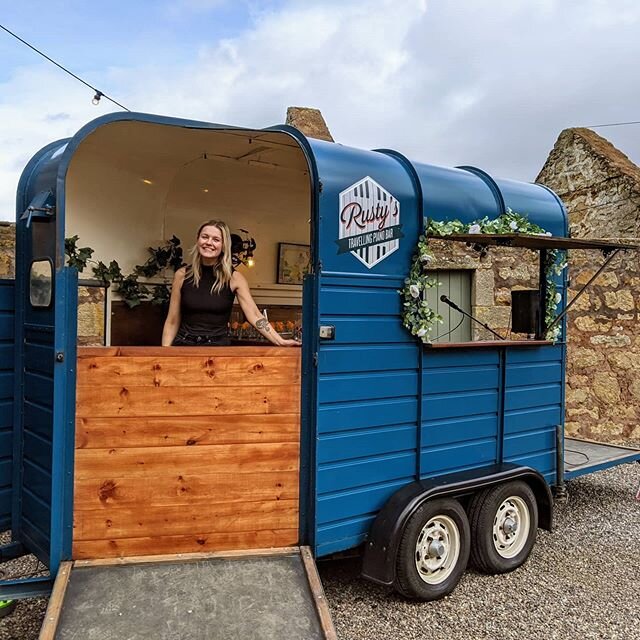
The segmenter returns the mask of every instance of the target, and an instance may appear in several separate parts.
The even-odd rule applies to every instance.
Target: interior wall
[[[278,249],[278,242],[309,244],[309,180],[300,170],[270,168],[214,158],[200,159],[176,172],[166,200],[165,217],[165,237],[169,238],[174,234],[181,239],[186,249],[193,245],[198,227],[207,219],[223,219],[232,230],[245,229],[256,239],[255,266],[251,268],[244,267],[243,272],[251,284],[276,282]]]
[[[148,258],[147,247],[157,247],[175,234],[182,240],[185,251],[192,246],[197,228],[202,221],[212,218],[223,218],[232,229],[246,228],[257,242],[254,268],[242,267],[251,285],[276,284],[278,242],[310,244],[310,187],[306,161],[299,147],[286,134],[253,132],[223,132],[135,122],[117,122],[102,126],[88,137],[75,154],[68,173],[66,199],[66,237],[79,235],[79,246],[91,246],[95,251],[93,259],[108,263],[116,259],[124,271],[129,272]]]

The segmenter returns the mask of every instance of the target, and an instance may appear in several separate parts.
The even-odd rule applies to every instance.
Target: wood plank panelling
[[[74,515],[74,528],[78,540],[91,540],[109,538],[150,537],[163,535],[188,535],[195,531],[224,532],[253,532],[259,530],[286,529],[296,528],[298,521],[298,508],[297,501],[282,501],[272,500],[263,502],[231,503],[210,504],[205,510],[201,505],[183,506],[170,506],[140,505],[134,509],[114,507],[108,510],[77,510]]]
[[[259,444],[210,445],[199,447],[158,447],[111,449],[80,449],[76,451],[76,479],[94,478],[96,474],[112,477],[142,478],[171,475],[209,475],[217,473],[230,473],[294,471],[298,468],[298,443],[268,443]]]
[[[298,349],[217,347],[175,348],[79,348],[78,363],[73,558],[115,557],[288,546],[298,543],[300,353]]]
[[[142,386],[130,387],[119,387],[111,386],[102,388],[83,386],[77,387],[77,416],[82,417],[100,416],[107,417],[127,416],[136,417],[161,416],[204,416],[299,413],[300,385],[254,386],[245,386],[241,385],[218,387],[213,381],[210,386],[194,387],[173,386],[169,387]]]
[[[86,479],[75,478],[75,503],[78,510],[108,509],[112,506],[125,507],[134,507],[141,504],[166,505],[174,506],[199,504],[206,505],[218,502],[245,502],[275,500],[294,500],[298,498],[298,471],[278,471],[244,473],[240,475],[233,473],[223,473],[203,475],[188,473],[181,475],[154,477],[153,485],[133,477],[113,478],[101,480],[94,477]]]
[[[212,381],[218,386],[238,384],[239,379],[245,380],[250,385],[268,385],[295,384],[299,380],[298,359],[293,362],[291,358],[279,357],[183,356],[177,357],[81,357],[78,363],[78,386],[164,386],[199,387],[210,385]]]
[[[116,418],[85,417],[77,419],[76,434],[76,448],[145,447],[221,444],[244,443],[299,442],[299,414],[258,414],[256,415],[229,415],[221,419],[217,417],[213,419],[209,416],[178,416],[174,417]]]
[[[281,546],[294,546],[299,538],[297,526],[291,529],[280,529],[246,532],[221,533],[207,532],[197,532],[187,535],[147,537],[120,539],[105,538],[101,540],[74,541],[72,554],[74,558],[84,560],[99,558],[106,558],[151,555],[148,549],[154,549],[156,554],[193,553],[197,551],[210,552],[246,549],[269,549]]]

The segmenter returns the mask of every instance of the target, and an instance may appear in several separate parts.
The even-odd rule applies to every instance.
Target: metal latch
[[[335,339],[335,326],[331,325],[321,325],[319,328],[319,338],[326,340],[331,340]]]

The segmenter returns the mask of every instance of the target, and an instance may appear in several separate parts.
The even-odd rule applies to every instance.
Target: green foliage
[[[155,276],[169,266],[175,271],[181,267],[183,263],[183,251],[180,245],[180,241],[175,235],[162,246],[157,248],[148,247],[148,251],[150,256],[144,264],[135,267],[135,273],[140,276],[150,278]]]
[[[152,278],[170,267],[174,272],[183,265],[183,251],[179,240],[175,235],[163,245],[157,248],[148,247],[150,256],[144,264],[135,266],[132,274],[123,274],[122,270],[117,261],[113,260],[107,265],[101,261],[95,262],[90,259],[95,251],[89,247],[77,248],[78,239],[78,235],[65,239],[65,253],[67,257],[67,265],[76,267],[80,273],[86,268],[89,262],[93,263],[92,270],[94,277],[107,285],[112,285],[131,309],[145,301],[150,301],[154,304],[163,304],[169,301],[170,293],[168,284],[157,284],[150,287],[138,281],[138,277]]]
[[[79,235],[75,235],[70,238],[65,238],[65,254],[67,257],[67,264],[72,267],[75,267],[80,274],[87,265],[94,252],[94,250],[88,247],[78,248],[77,243],[79,239]]]
[[[506,213],[492,220],[486,217],[467,223],[463,223],[458,220],[454,220],[441,222],[430,219],[425,219],[426,232],[427,236],[443,237],[454,234],[507,234],[552,235],[541,227],[528,221],[527,217],[512,211],[509,207]]]

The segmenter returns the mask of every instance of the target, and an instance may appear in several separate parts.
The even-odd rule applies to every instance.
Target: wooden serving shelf
[[[490,341],[472,341],[460,343],[436,343],[423,345],[428,349],[450,349],[473,348],[517,347],[529,347],[549,345],[553,344],[552,341],[544,340],[494,340]]]

